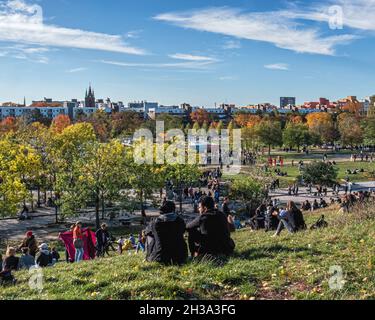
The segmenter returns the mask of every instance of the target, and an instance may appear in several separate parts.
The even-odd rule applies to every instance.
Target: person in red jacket
[[[84,259],[83,258],[84,253],[83,242],[82,224],[79,220],[75,225],[74,229],[73,230],[73,243],[76,250],[75,255],[75,262],[79,262]]]

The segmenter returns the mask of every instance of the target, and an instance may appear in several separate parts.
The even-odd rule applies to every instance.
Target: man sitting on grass
[[[160,211],[161,215],[152,222],[145,230],[146,240],[146,260],[150,262],[158,262],[166,264],[184,264],[187,258],[187,247],[184,239],[185,227],[185,223],[183,219],[174,212],[176,208],[174,202],[168,201],[161,207]]]
[[[233,253],[235,247],[235,243],[230,237],[230,233],[228,227],[228,222],[226,216],[221,212],[215,209],[215,201],[210,197],[203,197],[200,202],[199,207],[200,216],[199,216],[187,225],[187,230],[189,234],[189,247],[192,258],[193,257],[209,255],[215,256],[222,255],[229,255]]]

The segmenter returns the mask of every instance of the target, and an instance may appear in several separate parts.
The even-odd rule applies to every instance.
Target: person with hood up
[[[146,241],[146,260],[150,262],[157,262],[165,264],[184,264],[188,255],[186,243],[184,239],[185,227],[185,222],[180,216],[175,213],[176,208],[174,202],[168,201],[161,207],[160,211],[161,215],[149,224],[145,231]]]

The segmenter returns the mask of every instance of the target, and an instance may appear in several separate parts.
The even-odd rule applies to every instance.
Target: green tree
[[[104,220],[105,204],[105,200],[116,200],[120,195],[120,191],[126,184],[126,179],[127,175],[126,171],[128,166],[125,147],[119,141],[111,141],[108,143],[94,143],[89,145],[85,154],[82,158],[76,159],[77,163],[73,166],[77,168],[79,174],[79,184],[83,189],[83,193],[91,195],[90,199],[94,199],[95,207],[96,228],[100,228],[100,219],[99,215],[100,211],[100,204],[102,208],[102,217]]]
[[[182,214],[182,205],[183,189],[189,186],[197,181],[200,177],[201,173],[197,165],[182,164],[176,164],[174,165],[166,165],[166,177],[172,181],[177,188],[179,192],[179,199],[180,211]]]
[[[375,115],[373,116],[368,117],[362,122],[363,136],[364,140],[364,144],[369,145],[375,145]]]
[[[341,139],[341,143],[345,146],[353,146],[362,144],[363,140],[363,130],[362,130],[359,118],[355,115],[350,113],[343,113],[338,116],[338,128],[340,135]]]
[[[305,165],[302,171],[301,177],[305,183],[310,183],[323,186],[331,186],[336,182],[338,174],[338,170],[332,165],[328,163],[322,162],[312,162],[312,163]]]
[[[284,131],[283,132],[283,139],[284,145],[285,145],[291,148],[296,147],[297,147],[299,153],[301,145],[309,145],[311,140],[311,135],[310,137],[308,126],[301,123],[295,123],[291,122],[289,123],[288,123]]]
[[[19,206],[21,202],[26,200],[29,196],[27,185],[28,182],[32,181],[38,173],[40,166],[40,160],[35,151],[31,148],[27,146],[18,144],[5,139],[0,141],[0,216],[14,216],[17,212]]]
[[[281,124],[278,122],[270,120],[263,120],[262,122],[255,126],[255,131],[260,143],[264,145],[268,146],[269,154],[270,156],[272,147],[278,146],[282,145],[282,135]]]

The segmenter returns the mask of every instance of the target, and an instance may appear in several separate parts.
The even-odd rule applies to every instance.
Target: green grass
[[[352,182],[358,182],[371,181],[375,179],[374,175],[375,169],[375,163],[363,162],[352,162],[338,162],[336,166],[335,166],[338,170],[338,181],[341,182],[345,179],[347,175],[346,170],[364,169],[365,171],[364,173],[360,173],[355,175],[349,175]],[[287,165],[282,168],[280,168],[282,172],[287,172],[288,176],[286,177],[280,177],[281,182],[285,182],[283,184],[284,187],[288,185],[288,183],[293,183],[299,175],[298,165],[297,161],[294,166],[290,165]]]
[[[375,245],[375,212],[372,206],[370,219],[362,217],[364,210],[348,215],[338,214],[336,208],[324,211],[331,226],[323,230],[302,232],[291,236],[284,231],[280,238],[271,238],[271,234],[263,231],[252,232],[248,229],[232,234],[237,246],[235,254],[227,262],[219,264],[207,261],[199,263],[191,262],[182,267],[172,266],[167,267],[157,264],[144,262],[144,254],[118,256],[76,264],[61,263],[52,268],[44,269],[44,289],[40,293],[29,288],[28,283],[29,276],[27,272],[15,273],[19,283],[13,287],[0,288],[0,299],[120,299],[284,299],[375,299],[374,249]],[[344,289],[338,291],[330,289],[328,283],[330,277],[329,268],[336,265],[341,266],[345,275]],[[317,212],[306,217],[310,226],[322,212]]]

